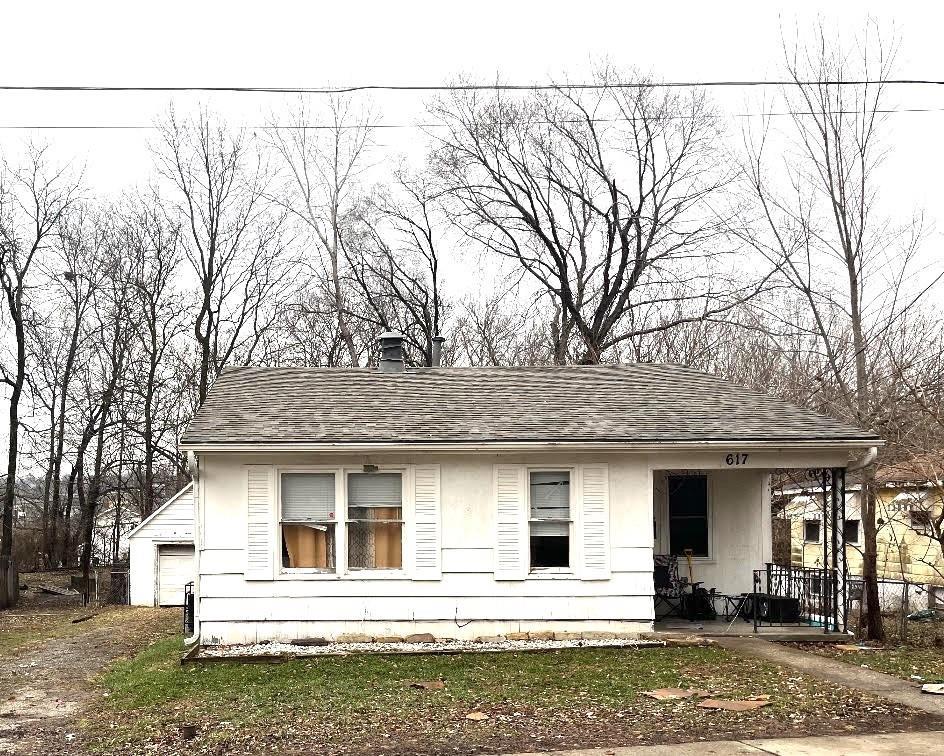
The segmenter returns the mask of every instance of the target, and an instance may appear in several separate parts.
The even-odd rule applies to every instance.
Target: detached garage
[[[194,516],[193,485],[189,484],[154,512],[129,534],[130,552],[130,603],[136,605],[159,606],[181,606],[184,602],[184,585],[194,580]]]

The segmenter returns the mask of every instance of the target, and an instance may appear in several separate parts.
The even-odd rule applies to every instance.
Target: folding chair
[[[657,618],[663,619],[675,616],[682,619],[687,619],[684,614],[684,598],[689,587],[688,582],[679,577],[677,556],[671,555],[654,555],[654,602]],[[660,603],[667,607],[668,611],[660,616],[658,610]]]

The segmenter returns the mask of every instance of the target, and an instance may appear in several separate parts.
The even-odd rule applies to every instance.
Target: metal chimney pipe
[[[431,343],[431,367],[440,367],[441,365],[442,348],[445,338],[438,335],[432,338]]]
[[[380,355],[378,366],[380,372],[389,373],[400,373],[404,371],[403,341],[404,338],[402,334],[393,332],[384,332],[378,338],[378,343]]]

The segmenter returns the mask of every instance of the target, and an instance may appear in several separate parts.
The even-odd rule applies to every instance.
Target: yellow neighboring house
[[[880,467],[876,471],[878,574],[879,579],[944,586],[944,560],[941,549],[941,535],[944,524],[944,452],[915,458],[907,462]],[[812,484],[807,488],[785,486],[772,497],[774,519],[789,519],[791,565],[811,568],[823,566],[823,541],[829,534],[823,523],[823,487]],[[846,517],[844,531],[849,575],[861,575],[863,540],[859,501],[860,487],[854,480],[848,480],[846,490]]]

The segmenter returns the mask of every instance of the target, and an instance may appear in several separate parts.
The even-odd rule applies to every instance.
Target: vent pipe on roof
[[[378,338],[378,344],[380,353],[378,367],[380,372],[389,373],[398,373],[403,372],[404,368],[403,345],[403,335],[395,332],[384,332]]]
[[[430,366],[436,368],[441,366],[442,347],[445,340],[444,337],[437,335],[432,338],[431,343]]]

